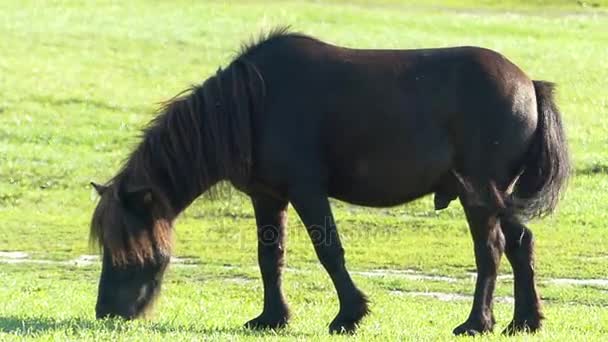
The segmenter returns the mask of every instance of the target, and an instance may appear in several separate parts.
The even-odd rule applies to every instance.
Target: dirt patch
[[[76,266],[89,266],[97,264],[101,261],[98,255],[82,255],[77,258],[70,261],[68,262]]]
[[[82,255],[74,259],[65,261],[56,260],[34,259],[30,259],[29,253],[18,251],[0,251],[0,263],[11,264],[41,264],[71,266],[83,267],[92,266],[100,263],[100,257],[97,255]],[[416,270],[408,269],[399,270],[383,269],[374,269],[365,271],[351,271],[352,274],[370,278],[379,277],[394,278],[412,280],[435,281],[452,283],[468,279],[466,278],[462,279],[446,276],[425,274]],[[608,287],[608,279],[594,278],[586,279],[564,278],[547,278],[538,281],[542,283],[557,285],[589,286]],[[172,267],[195,267],[200,264],[200,259],[191,257],[172,257],[171,261]],[[440,299],[440,293],[430,292],[410,292],[396,291],[399,292],[408,293],[411,295],[416,294],[433,297],[435,295]],[[235,277],[228,281],[239,283],[245,283],[252,280],[244,277]],[[307,270],[292,268],[287,268],[287,272],[300,273],[307,273]],[[513,280],[512,275],[499,275],[498,280]],[[474,281],[476,277],[476,273],[467,273],[469,279]],[[235,269],[238,267],[231,265],[226,265],[222,268],[229,269]],[[457,300],[456,296],[450,300]]]
[[[505,274],[501,275],[498,275],[497,278],[498,281],[507,280],[513,280],[513,275],[509,274]],[[471,280],[475,281],[477,277],[477,273],[473,272],[467,272],[467,274],[470,278]]]
[[[424,297],[428,297],[443,301],[449,302],[458,301],[473,301],[473,296],[454,293],[434,292],[423,292],[409,291],[394,290],[390,291],[390,295],[401,296]],[[510,303],[514,303],[514,299],[511,297],[495,297],[495,302]]]
[[[26,252],[14,251],[0,251],[0,258],[7,259],[25,259],[29,257],[29,254],[25,253]]]
[[[563,278],[556,278],[552,279],[548,279],[544,280],[544,282],[557,285],[566,285],[587,286],[595,286],[608,287],[608,279],[585,279]]]
[[[457,282],[459,279],[452,277],[423,274],[417,271],[407,269],[403,270],[374,269],[376,270],[364,271],[354,271],[350,273],[367,277],[393,277],[411,280],[425,280],[447,282]]]
[[[200,260],[197,258],[186,257],[182,258],[178,257],[171,257],[171,262],[172,264],[176,264],[193,265],[200,264]]]
[[[236,277],[233,277],[223,278],[224,281],[231,283],[242,285],[248,284],[252,282],[254,280],[244,277],[234,276]]]
[[[64,265],[67,263],[66,262],[50,260],[27,259],[26,258],[22,259],[0,258],[0,263],[11,264],[47,264]]]
[[[474,297],[470,296],[452,293],[432,292],[423,292],[409,291],[393,290],[389,292],[391,295],[400,296],[424,297],[428,297],[444,301],[470,301]]]

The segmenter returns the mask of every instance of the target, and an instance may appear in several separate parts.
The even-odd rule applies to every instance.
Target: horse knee
[[[284,249],[282,245],[277,244],[272,246],[259,246],[258,256],[260,265],[264,268],[283,267],[284,265],[284,259],[285,253]]]

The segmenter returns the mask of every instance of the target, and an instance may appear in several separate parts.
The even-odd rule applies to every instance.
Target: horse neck
[[[213,151],[217,149],[204,140],[200,131],[201,123],[199,119],[205,115],[202,111],[202,107],[193,97],[197,95],[193,93],[181,99],[175,100],[166,106],[165,112],[156,118],[151,125],[144,133],[144,137],[138,148],[132,154],[123,173],[123,182],[130,187],[151,188],[169,205],[176,216],[198,197],[224,178],[214,162]],[[192,112],[192,108],[199,109],[196,114]]]

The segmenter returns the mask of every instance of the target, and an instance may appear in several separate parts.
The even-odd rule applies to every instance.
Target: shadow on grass
[[[608,174],[608,164],[598,163],[596,163],[583,168],[575,170],[575,174],[582,175],[593,175],[604,174]]]
[[[52,331],[78,332],[80,334],[88,332],[106,333],[127,332],[132,331],[132,328],[137,328],[137,331],[146,330],[150,332],[163,334],[174,333],[187,333],[207,335],[227,334],[229,335],[252,336],[264,337],[270,335],[279,335],[297,337],[311,336],[311,334],[291,331],[288,329],[276,332],[272,331],[258,331],[252,330],[239,326],[233,328],[227,327],[212,327],[208,328],[168,323],[163,323],[145,322],[143,325],[139,324],[133,325],[128,322],[118,319],[111,319],[99,321],[95,320],[76,317],[64,319],[54,319],[46,317],[0,317],[0,333],[6,333],[21,336],[29,336]]]

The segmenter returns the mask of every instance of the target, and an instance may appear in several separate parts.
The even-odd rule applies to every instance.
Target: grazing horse
[[[308,231],[318,257],[333,282],[339,299],[339,312],[329,327],[331,332],[353,332],[369,310],[366,296],[356,287],[346,267],[344,253],[328,198],[371,207],[395,206],[434,193],[436,210],[447,207],[455,198],[462,204],[474,243],[477,276],[473,305],[468,319],[454,330],[456,335],[490,332],[495,322],[491,308],[500,258],[504,252],[513,267],[515,304],[514,317],[504,332],[537,331],[543,317],[535,280],[533,233],[523,224],[529,219],[546,215],[555,208],[570,172],[570,162],[560,115],[553,98],[553,83],[530,80],[520,69],[497,52],[477,47],[463,47],[416,50],[367,50],[338,47],[304,35],[278,29],[244,48],[232,62],[207,80],[166,103],[159,114],[144,131],[143,138],[116,175],[104,185],[93,184],[100,195],[91,223],[91,237],[104,252],[96,309],[98,318],[118,316],[130,319],[140,316],[159,292],[164,272],[170,260],[173,222],[200,195],[208,191],[224,180],[251,197],[258,232],[258,258],[264,290],[262,314],[245,324],[251,328],[278,328],[286,325],[290,315],[281,287],[285,250],[284,238],[288,202],[294,207]]]

